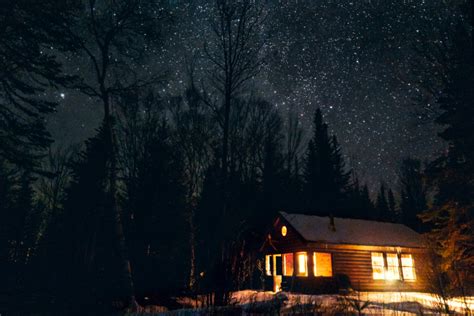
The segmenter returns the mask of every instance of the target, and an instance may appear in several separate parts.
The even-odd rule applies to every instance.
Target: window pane
[[[383,279],[385,278],[384,269],[385,264],[384,263],[383,253],[379,253],[373,252],[372,254],[371,252],[372,265],[373,275],[373,279]]]
[[[416,278],[414,265],[414,261],[411,254],[402,254],[401,256],[402,268],[403,278],[406,280],[415,280]]]
[[[329,253],[323,253],[315,252],[314,254],[313,252],[314,271],[314,275],[317,276],[321,276],[328,277],[332,276],[332,261],[331,254]]]
[[[276,254],[278,255],[274,255],[274,275],[282,275],[283,271],[282,257],[281,254]]]
[[[298,253],[297,254],[297,261],[298,271],[297,275],[300,276],[306,276],[308,275],[307,266],[307,253],[305,252],[300,252]]]
[[[270,255],[266,255],[265,258],[265,268],[266,274],[267,276],[271,276],[272,274],[271,261],[271,257]]]
[[[406,280],[415,280],[415,273],[414,268],[410,267],[404,267],[402,268],[403,274],[403,278]]]
[[[387,258],[387,270],[385,278],[389,280],[396,280],[400,279],[400,273],[399,268],[398,255],[395,253],[388,253],[386,254]]]
[[[413,266],[413,262],[412,255],[410,254],[402,254],[401,256],[402,266],[412,267]]]
[[[292,276],[293,274],[294,269],[293,266],[293,253],[288,253],[283,255],[283,275],[288,276]]]

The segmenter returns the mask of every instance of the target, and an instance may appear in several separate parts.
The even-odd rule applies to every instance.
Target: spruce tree
[[[305,193],[308,212],[315,214],[322,214],[337,213],[341,211],[347,189],[349,178],[349,174],[345,169],[344,161],[341,152],[340,147],[335,136],[331,137],[328,134],[328,126],[323,120],[321,110],[318,108],[315,113],[313,123],[313,136],[309,142],[306,154],[305,168],[304,171]]]
[[[424,177],[423,172],[421,169],[421,162],[418,160],[407,158],[402,161],[399,172],[400,190],[400,207],[401,219],[403,223],[417,230],[421,230],[421,223],[419,218],[418,218],[421,213],[426,210],[427,206],[426,190],[423,178]]]
[[[386,221],[390,220],[391,215],[390,212],[386,196],[386,192],[385,185],[382,183],[379,190],[377,195],[375,209],[375,213],[373,219],[377,220]]]
[[[474,74],[472,32],[472,5],[466,1],[460,7],[463,13],[462,18],[453,24],[455,28],[447,45],[443,43],[445,49],[436,51],[441,55],[435,56],[442,68],[444,87],[436,98],[442,112],[435,121],[446,128],[438,135],[448,143],[448,152],[437,159],[428,167],[427,174],[432,189],[436,192],[433,205],[422,216],[423,221],[427,222],[433,228],[428,234],[435,250],[441,259],[441,270],[449,276],[449,289],[453,295],[467,295],[467,291],[471,290],[474,283],[474,253],[473,249],[474,239],[474,183],[471,178],[474,173],[474,123],[474,108],[472,104],[473,96]]]
[[[364,185],[361,192],[360,196],[362,208],[363,209],[362,218],[369,219],[371,219],[374,213],[374,209],[375,209],[374,205],[371,199],[370,200],[370,195],[369,190],[367,185]]]
[[[393,192],[394,191],[390,188],[389,188],[387,196],[388,205],[389,211],[392,217],[391,216],[391,220],[398,221],[397,211],[395,198]]]
[[[335,214],[340,214],[344,212],[344,208],[347,207],[344,200],[348,198],[349,184],[351,172],[347,170],[340,146],[335,135],[333,135],[331,139],[332,157],[334,189],[336,194],[333,206],[334,208]],[[358,179],[357,182],[357,191],[358,189]]]
[[[42,252],[42,265],[45,269],[48,262],[53,273],[46,271],[51,279],[51,290],[57,302],[67,308],[73,308],[84,312],[90,308],[104,308],[110,304],[113,297],[124,295],[123,286],[123,281],[117,278],[119,259],[117,255],[118,247],[113,232],[113,223],[111,219],[111,199],[107,189],[107,141],[106,130],[100,127],[96,136],[86,140],[84,150],[71,161],[72,181],[67,189],[64,203],[64,210],[55,216],[45,232],[45,237],[41,247],[45,248]],[[77,300],[81,302],[80,306],[77,305]]]
[[[0,145],[0,157],[23,168],[35,170],[38,166],[38,161],[52,141],[45,125],[45,115],[54,111],[56,102],[46,97],[46,91],[71,82],[72,78],[63,74],[61,64],[53,53],[60,51],[68,51],[74,48],[74,42],[68,41],[63,29],[66,15],[74,5],[48,0],[37,2],[22,0],[4,0],[0,6],[0,17],[2,45],[0,47],[0,134],[2,138]]]

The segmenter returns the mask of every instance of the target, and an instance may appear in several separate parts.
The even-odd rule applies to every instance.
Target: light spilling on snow
[[[311,295],[282,292],[277,293],[266,291],[243,290],[233,293],[231,303],[235,306],[241,306],[243,310],[279,306],[282,315],[291,314],[295,309],[305,307],[312,306],[320,311],[335,311],[345,304],[345,308],[353,308],[357,305],[362,307],[365,303],[364,314],[369,315],[418,315],[421,310],[429,313],[442,314],[444,311],[444,303],[448,306],[451,312],[462,313],[469,312],[474,310],[474,297],[456,298],[447,299],[445,302],[438,296],[434,294],[415,292],[356,292],[346,295]],[[193,299],[185,297],[177,298],[177,302],[186,306],[196,309],[201,309],[205,308],[205,297],[201,298]]]

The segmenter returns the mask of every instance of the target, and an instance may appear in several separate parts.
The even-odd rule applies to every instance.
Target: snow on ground
[[[355,292],[345,295],[309,295],[281,292],[277,293],[251,290],[233,292],[230,306],[213,310],[219,314],[232,314],[253,315],[262,314],[273,315],[278,314],[282,315],[309,314],[330,315],[355,314],[359,311],[364,315],[441,315],[443,310],[443,301],[435,295],[426,293],[414,292]],[[141,315],[163,315],[209,315],[210,309],[205,307],[205,297],[190,298],[186,297],[176,298],[177,302],[187,308],[173,311],[160,310],[149,307],[145,313],[135,314],[129,314],[130,316]],[[474,296],[463,299],[455,298],[445,301],[451,311],[460,314],[467,314],[471,315],[474,310]]]

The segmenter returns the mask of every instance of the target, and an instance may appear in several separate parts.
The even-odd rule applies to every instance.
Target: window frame
[[[375,280],[386,280],[385,273],[386,275],[385,267],[386,269],[385,256],[383,252],[371,252],[371,261],[372,275],[372,279]],[[374,265],[374,257],[378,257],[380,260],[380,256],[378,255],[381,255],[381,260],[382,258],[381,264],[376,264],[375,267],[381,268],[382,269],[381,271],[383,272],[376,272],[382,276],[380,277],[376,277],[374,273],[375,273]]]
[[[332,277],[334,276],[333,272],[332,261],[332,254],[331,252],[327,252],[315,251],[313,253],[313,276],[316,277]],[[329,264],[330,269],[329,270],[330,274],[328,275],[326,275],[318,274],[317,261],[317,256],[318,254],[327,255],[329,256],[330,266]]]
[[[273,275],[272,266],[273,255],[265,255],[265,275],[267,276],[271,276]]]
[[[400,253],[399,260],[400,260],[400,264],[401,276],[404,281],[411,282],[415,282],[417,278],[416,274],[415,263],[414,264],[415,261],[413,257],[413,254],[407,253]],[[403,256],[410,256],[411,266],[409,266],[403,265]],[[403,268],[407,268],[411,269],[411,271],[413,278],[406,278],[405,275],[405,269]]]
[[[416,272],[413,254],[409,253],[391,252],[385,252],[375,251],[371,253],[372,280],[395,281],[399,281],[416,282]],[[383,266],[377,264],[375,267],[383,267],[383,276],[375,278],[374,276],[374,263],[373,259],[375,254],[382,254],[383,262]],[[411,266],[403,265],[402,256],[409,256],[411,261]],[[405,278],[404,268],[410,268],[412,271],[413,278]],[[388,278],[390,268],[395,268],[396,273],[394,278]],[[396,255],[396,260],[394,261],[389,259],[389,255]],[[392,264],[389,266],[389,260]],[[397,263],[394,266],[393,262]]]
[[[296,265],[297,267],[296,272],[296,276],[305,277],[306,277],[309,275],[308,270],[308,253],[305,251],[295,252],[296,258],[296,260],[295,260],[297,264]],[[304,262],[305,267],[305,271],[303,272],[300,271],[300,256],[304,256],[305,260],[304,258],[305,264]]]
[[[283,253],[282,256],[283,261],[282,262],[283,267],[282,268],[282,275],[285,276],[293,276],[295,271],[294,264],[295,260],[294,259],[295,256],[294,253]],[[291,274],[288,274],[287,271],[287,256],[290,256],[291,258],[292,263],[291,264],[292,268]]]
[[[385,280],[390,281],[392,281],[401,280],[400,269],[400,258],[398,253],[391,252],[388,252],[384,253],[386,265],[385,270]],[[392,260],[389,260],[389,256],[390,258]]]

